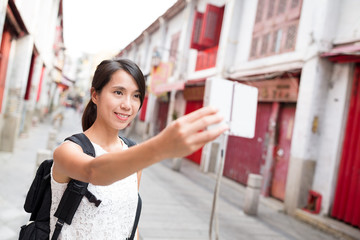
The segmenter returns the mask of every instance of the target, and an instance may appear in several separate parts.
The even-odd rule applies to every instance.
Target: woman
[[[64,225],[60,235],[59,239],[125,239],[130,236],[136,211],[138,188],[142,169],[164,159],[184,156],[188,155],[201,147],[206,143],[216,138],[228,128],[224,126],[210,130],[205,129],[210,125],[219,123],[222,119],[213,108],[204,108],[182,117],[176,120],[156,136],[140,144],[128,149],[126,145],[118,136],[119,130],[124,129],[135,117],[142,105],[145,93],[145,81],[141,71],[132,61],[121,59],[119,60],[105,60],[98,65],[93,78],[91,90],[91,98],[83,114],[82,124],[84,133],[91,141],[95,149],[96,157],[92,158],[83,152],[80,146],[70,141],[66,141],[54,151],[54,161],[51,184],[52,190],[52,201],[50,226],[52,235],[56,221],[53,214],[66,187],[66,183],[72,178],[89,183],[88,189],[97,197],[103,201],[98,209],[84,199],[80,205],[74,217],[71,225]]]

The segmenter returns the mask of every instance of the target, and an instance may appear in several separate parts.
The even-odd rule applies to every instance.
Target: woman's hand
[[[160,144],[161,144],[163,153],[165,158],[181,157],[189,155],[203,146],[210,141],[215,139],[229,128],[225,125],[208,130],[207,127],[214,124],[220,123],[223,119],[217,112],[219,111],[211,107],[205,107],[181,117],[174,121],[157,136]]]
[[[54,178],[65,177],[65,182],[70,178],[91,183],[95,185],[109,185],[153,164],[162,160],[170,158],[187,156],[209,142],[215,139],[221,134],[229,128],[226,126],[220,126],[215,128],[207,129],[208,126],[222,122],[223,118],[217,114],[217,110],[210,107],[205,107],[182,117],[173,122],[158,135],[125,151],[115,151],[93,158],[84,153],[79,145],[71,142],[66,142],[58,147],[54,153],[54,167],[53,172],[58,175]]]

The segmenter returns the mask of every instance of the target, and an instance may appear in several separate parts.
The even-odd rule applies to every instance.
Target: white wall
[[[162,50],[163,60],[165,61],[169,61],[171,43],[172,39],[172,36],[180,32],[180,38],[181,38],[182,33],[183,35],[182,28],[185,19],[183,17],[184,10],[172,18],[167,24],[168,31],[167,31],[164,48],[160,50]],[[178,49],[177,58],[177,62],[181,61],[181,58],[188,57],[183,55],[183,51]],[[179,46],[180,44],[180,39],[179,40]]]
[[[140,58],[140,62],[139,66],[143,72],[144,74],[148,74],[148,72],[143,71],[150,68],[148,67],[146,67],[145,64],[147,57],[149,53],[148,48],[148,39],[146,35],[145,34],[143,41],[141,43],[138,47],[138,53]]]
[[[3,32],[4,23],[5,23],[6,10],[8,1],[7,0],[4,0],[0,1],[0,36],[2,36]],[[1,45],[2,38],[0,38],[0,43]]]
[[[148,49],[149,53],[146,60],[145,59],[146,72],[150,72],[151,70],[151,60],[153,52],[156,47],[161,48],[162,38],[163,37],[160,31],[158,30],[155,32],[148,36],[151,40],[149,44],[149,45]]]
[[[323,199],[321,212],[325,214],[329,213],[332,200],[336,185],[339,162],[342,149],[343,136],[347,118],[348,100],[349,92],[351,88],[352,73],[352,68],[350,64],[336,64],[334,67],[331,78],[329,79],[327,88],[329,89],[325,103],[326,109],[322,123],[319,127],[320,139],[319,152],[313,185],[314,190],[322,194]]]
[[[55,37],[56,29],[57,18],[59,7],[59,0],[17,0],[16,3],[22,18],[30,34],[33,36],[36,47],[40,54],[40,58],[44,61],[46,66],[52,65],[54,56],[53,51],[53,45]]]
[[[234,64],[234,68],[236,68],[240,66],[245,62],[247,62],[250,54],[252,37],[253,29],[254,25],[257,6],[258,1],[257,0],[253,1],[247,1],[245,0],[244,3],[242,10],[239,14],[241,15],[241,17],[239,23],[239,27],[240,29],[238,34],[236,56]]]
[[[334,38],[334,43],[337,44],[354,41],[360,41],[360,19],[359,15],[360,7],[360,0],[342,0],[341,3],[341,10],[339,18],[337,22],[337,30],[335,40]]]

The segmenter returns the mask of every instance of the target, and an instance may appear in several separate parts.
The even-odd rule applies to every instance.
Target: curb
[[[346,224],[327,217],[325,216],[316,216],[300,209],[297,209],[294,214],[295,217],[316,227],[335,236],[345,240],[359,240],[360,238],[360,231]]]

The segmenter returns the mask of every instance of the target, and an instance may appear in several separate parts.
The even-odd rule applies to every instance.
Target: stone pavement
[[[150,240],[161,239],[178,240],[183,239],[192,240],[209,239],[209,224],[215,180],[215,175],[201,173],[197,165],[187,160],[183,160],[180,173],[171,170],[171,161],[166,160],[143,171],[140,190],[143,201],[143,211],[140,219],[139,228],[141,240]],[[223,177],[220,189],[220,194],[218,202],[218,208],[220,239],[239,240],[243,239],[266,240],[274,239],[281,240],[290,239],[299,240],[338,239],[296,219],[281,213],[281,204],[261,201],[257,218],[245,215],[242,210],[245,189],[240,185]]]
[[[171,240],[194,240],[209,239],[208,235],[209,223],[215,180],[215,175],[200,172],[198,166],[188,160],[182,160],[181,172],[174,172],[171,168],[172,160],[166,160],[143,170],[140,191],[143,201],[143,209],[139,224],[140,240],[166,239]],[[242,210],[242,206],[244,199],[244,187],[228,179],[223,178],[220,190],[220,196],[218,202],[218,208],[220,239],[225,240],[252,239],[256,240],[285,239],[292,239],[297,240],[338,239],[333,236],[327,234],[281,212],[282,206],[277,202],[270,199],[262,200],[259,209],[258,217],[251,217],[244,214]],[[20,226],[26,222],[29,216],[23,209],[25,195],[31,183],[35,169],[36,154],[37,150],[46,148],[49,132],[52,128],[49,120],[32,128],[27,136],[19,136],[13,153],[0,153],[0,240],[8,240],[17,239]],[[80,115],[72,110],[67,110],[65,116],[64,124],[56,137],[59,144],[65,137],[81,131],[81,124]],[[134,136],[138,141],[142,140]]]

